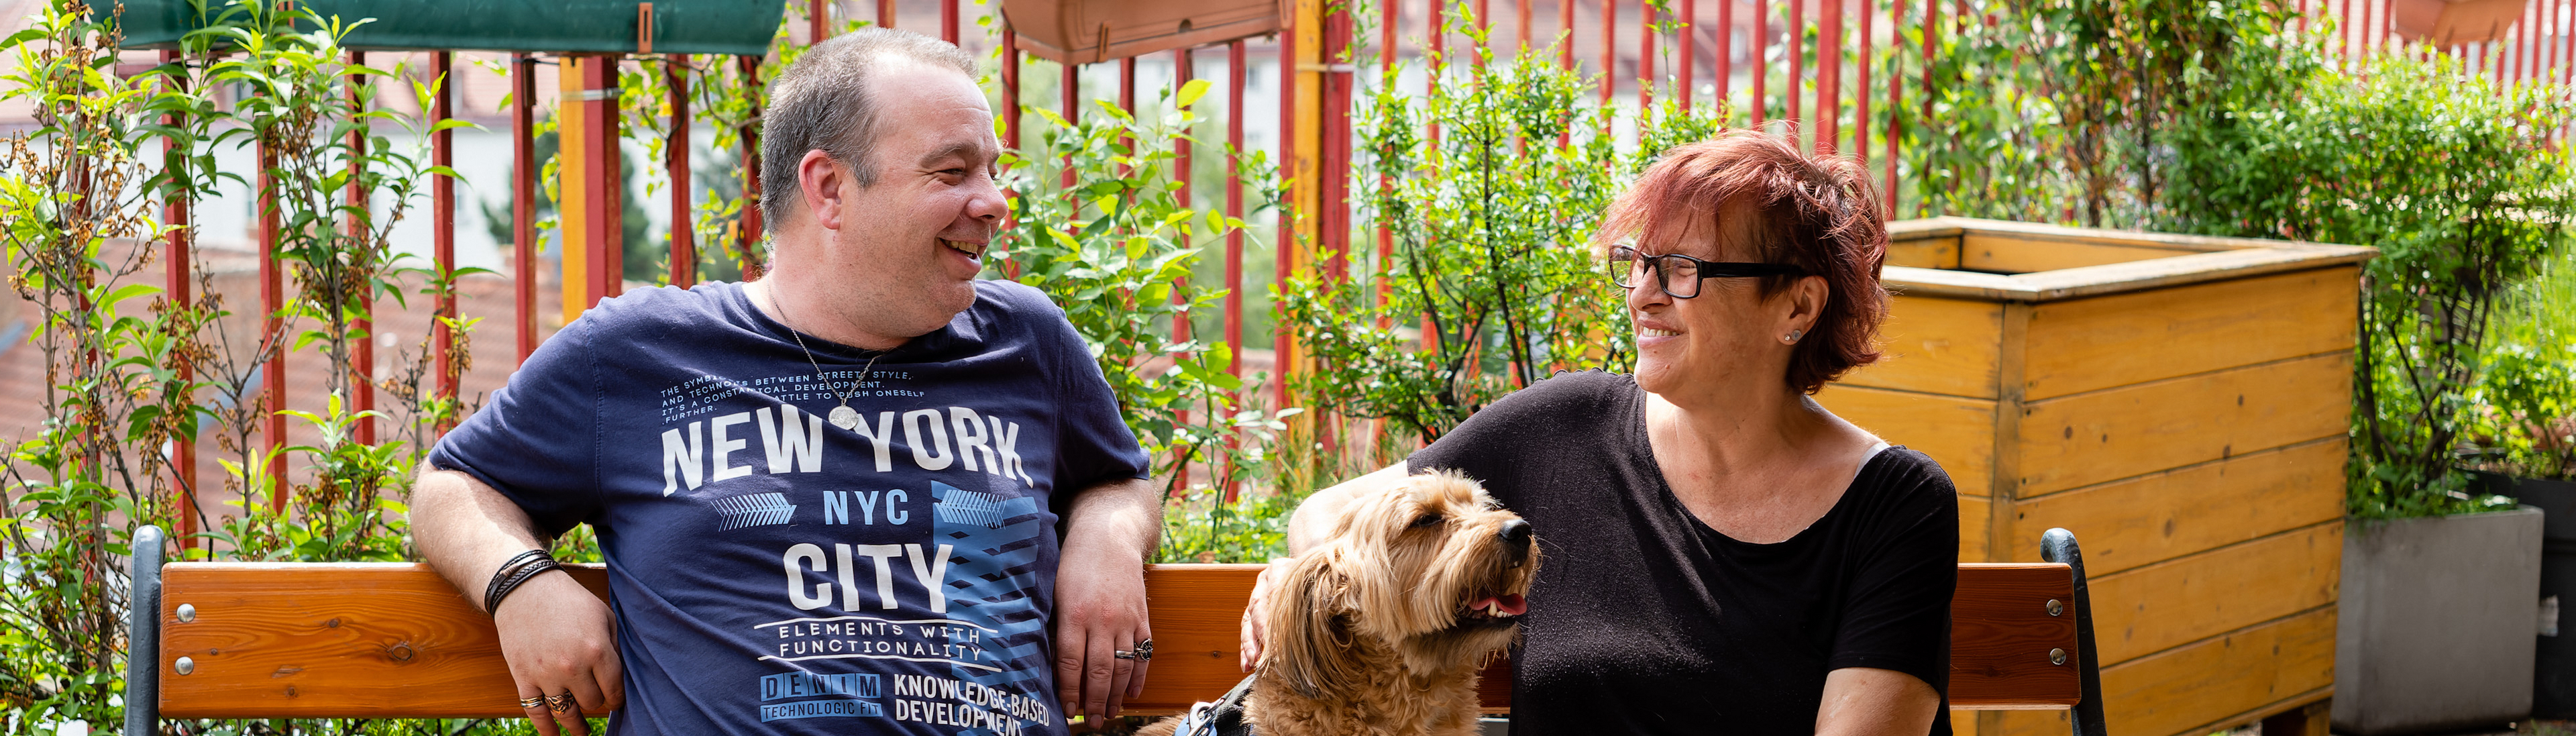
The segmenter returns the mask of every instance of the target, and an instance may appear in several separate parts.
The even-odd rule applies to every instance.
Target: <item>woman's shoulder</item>
[[[1902,446],[1890,446],[1869,460],[1847,491],[1865,510],[1862,516],[1899,521],[1917,518],[1954,519],[1957,512],[1958,492],[1951,478],[1933,458],[1919,451]]]

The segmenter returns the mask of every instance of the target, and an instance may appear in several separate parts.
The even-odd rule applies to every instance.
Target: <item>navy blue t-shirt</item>
[[[604,301],[543,345],[484,408],[446,436],[430,455],[435,467],[467,472],[516,502],[550,535],[587,522],[597,531],[608,566],[626,699],[611,734],[1062,734],[1066,727],[1054,694],[1050,621],[1059,546],[1057,511],[1071,494],[1098,482],[1147,476],[1147,461],[1091,356],[1059,310],[1033,289],[1009,282],[978,281],[976,302],[945,326],[883,355],[864,379],[860,372],[874,353],[804,337],[829,387],[783,325],[757,310],[738,283],[647,289]],[[855,432],[828,424],[836,386],[862,418]]]

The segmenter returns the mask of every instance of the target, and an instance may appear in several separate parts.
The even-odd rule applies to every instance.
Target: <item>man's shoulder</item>
[[[978,306],[985,307],[1007,316],[1020,318],[1039,317],[1061,318],[1063,310],[1037,288],[1013,281],[998,279],[979,279],[973,282],[977,296]]]
[[[657,336],[675,327],[702,326],[711,321],[735,320],[741,284],[729,282],[706,282],[691,287],[659,286],[630,290],[616,297],[601,300],[582,314],[575,324],[588,331],[593,339],[629,336]]]

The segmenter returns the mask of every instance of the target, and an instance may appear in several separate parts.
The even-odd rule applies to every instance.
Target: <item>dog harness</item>
[[[1196,703],[1184,717],[1175,732],[1175,736],[1253,736],[1254,732],[1244,718],[1244,704],[1254,679],[1248,676],[1217,701]]]

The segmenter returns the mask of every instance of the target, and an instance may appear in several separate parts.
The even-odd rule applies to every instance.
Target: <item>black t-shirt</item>
[[[1851,666],[1911,673],[1946,694],[1950,603],[1956,585],[1957,505],[1953,483],[1931,459],[1909,449],[1889,448],[1869,459],[1834,507],[1809,528],[1778,544],[1754,544],[1731,539],[1702,523],[1671,493],[1651,452],[1644,424],[1644,395],[1630,376],[1591,372],[1561,374],[1499,400],[1408,460],[1410,473],[1453,468],[1480,480],[1499,501],[1532,523],[1545,557],[1532,591],[1512,689],[1515,734],[1812,734],[1828,671]],[[1930,734],[1950,734],[1945,697]]]

